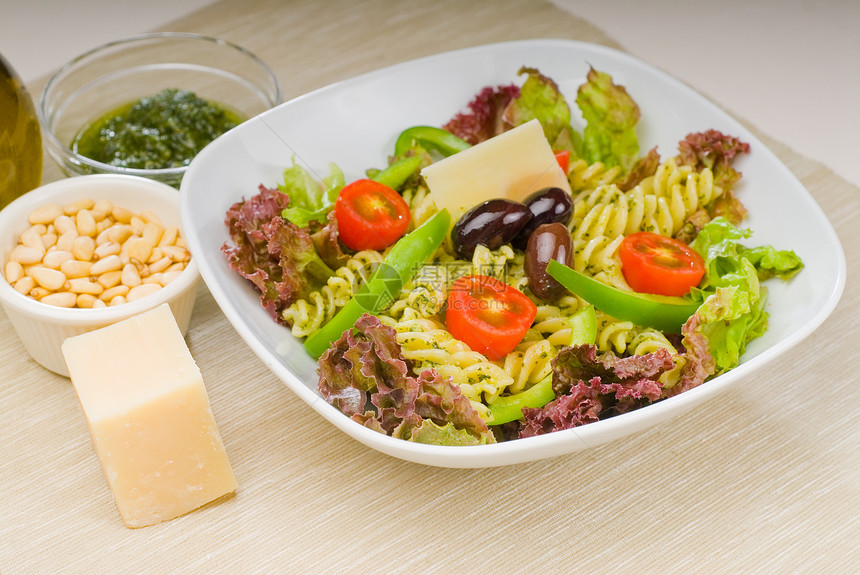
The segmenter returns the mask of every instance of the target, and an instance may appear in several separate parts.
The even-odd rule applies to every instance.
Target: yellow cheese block
[[[535,119],[428,166],[421,171],[436,207],[440,209],[447,208],[454,223],[467,210],[490,199],[503,198],[521,201],[534,192],[547,187],[558,187],[570,193],[569,183],[544,135],[541,124]]]
[[[61,347],[89,429],[93,444],[123,521],[127,527],[141,527],[172,519],[234,491],[237,483],[216,425],[202,378],[167,303],[152,310],[95,331],[68,338]]]

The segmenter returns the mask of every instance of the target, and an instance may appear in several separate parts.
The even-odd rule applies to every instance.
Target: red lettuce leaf
[[[283,219],[281,212],[289,203],[288,197],[279,191],[261,185],[259,193],[249,199],[235,203],[226,213],[225,220],[233,245],[226,243],[221,248],[231,268],[253,284],[260,293],[261,304],[278,323],[286,324],[280,314],[298,299],[306,296],[314,286],[311,282],[322,283],[335,272],[320,258],[308,230],[297,226]]]
[[[353,329],[345,331],[319,359],[319,391],[327,401],[357,422],[371,429],[406,440],[457,445],[494,442],[493,435],[470,402],[448,378],[443,378],[434,370],[425,370],[416,377],[403,357],[393,328],[384,325],[374,316],[363,314]]]
[[[732,189],[743,174],[733,168],[733,162],[739,154],[749,153],[750,145],[735,137],[723,134],[717,130],[712,129],[702,132],[688,134],[685,139],[679,142],[677,160],[679,164],[692,166],[699,172],[706,166],[713,172],[714,183],[723,189],[723,194],[715,200],[709,210],[710,218],[724,217],[737,226],[746,216],[747,210],[735,195]]]
[[[473,145],[477,144],[503,132],[510,128],[503,120],[503,114],[509,103],[520,95],[520,88],[513,84],[503,86],[483,88],[468,105],[468,111],[459,113],[442,127],[448,131]]]
[[[661,374],[675,367],[671,355],[665,348],[651,354],[619,358],[611,352],[598,355],[596,346],[590,345],[564,347],[553,361],[553,387],[557,398],[542,408],[523,408],[524,419],[519,434],[521,438],[572,428],[634,410],[659,400],[662,393],[662,384],[658,381]]]

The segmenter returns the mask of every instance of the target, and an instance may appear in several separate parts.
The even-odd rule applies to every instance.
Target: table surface
[[[690,40],[688,27],[658,27],[650,17],[620,19],[619,32],[639,21],[650,29],[654,45],[608,36],[610,8],[622,2],[529,1],[412,3],[400,11],[384,0],[322,2],[262,0],[211,2],[196,0],[189,5],[198,9],[168,22],[140,19],[136,27],[204,33],[240,43],[270,63],[284,83],[287,98],[372,69],[440,51],[497,41],[539,37],[567,38],[621,47],[679,77],[712,98],[752,129],[807,187],[833,223],[847,253],[849,276],[843,297],[832,317],[777,366],[754,373],[753,385],[737,386],[702,406],[642,434],[572,455],[517,466],[470,470],[432,468],[400,461],[363,447],[329,425],[277,380],[241,341],[203,285],[186,340],[204,375],[215,415],[240,484],[238,494],[166,523],[133,531],[123,527],[103,477],[70,382],[39,367],[28,356],[0,310],[0,398],[0,486],[9,497],[0,509],[0,573],[44,573],[355,572],[505,572],[718,573],[851,573],[860,571],[860,467],[857,378],[852,369],[858,354],[853,344],[860,294],[854,279],[860,254],[860,190],[821,162],[803,155],[726,98],[715,98],[705,86],[653,54]],[[728,95],[748,89],[743,78],[726,77]],[[846,148],[857,145],[847,132],[835,131],[831,135]],[[42,73],[26,79],[35,90],[46,80]],[[44,181],[62,177],[48,161]],[[603,30],[578,16],[594,16]]]

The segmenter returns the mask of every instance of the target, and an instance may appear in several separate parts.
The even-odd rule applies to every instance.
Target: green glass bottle
[[[42,178],[42,145],[41,132],[34,105],[29,93],[12,67],[0,56],[0,209],[11,203],[14,199],[39,186]]]

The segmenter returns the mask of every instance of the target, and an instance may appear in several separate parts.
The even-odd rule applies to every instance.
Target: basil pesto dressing
[[[166,89],[156,95],[143,98],[119,107],[86,126],[77,134],[71,148],[78,154],[103,163],[123,168],[142,169],[163,169],[187,166],[196,154],[214,139],[242,122],[239,115],[214,102],[201,98],[189,91],[176,89]]]

